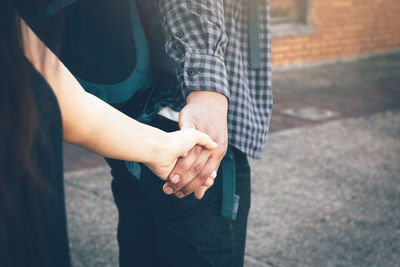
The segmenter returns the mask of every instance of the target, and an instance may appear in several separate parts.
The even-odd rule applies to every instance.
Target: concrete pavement
[[[271,131],[263,161],[252,161],[252,207],[250,213],[245,267],[284,266],[400,266],[400,52],[356,61],[320,66],[311,68],[274,71],[273,79],[275,104],[271,124]],[[117,224],[117,211],[113,202],[109,184],[111,180],[108,168],[100,157],[66,144],[65,149],[65,184],[72,259],[75,267],[118,266],[118,251],[115,235]],[[315,120],[297,115],[323,115],[331,110],[336,116]]]
[[[277,132],[270,135],[267,148],[262,161],[251,161],[252,169],[252,205],[249,222],[246,256],[246,266],[400,266],[400,112],[386,112],[364,117],[332,121],[310,127],[298,128]],[[117,266],[117,248],[115,237],[117,214],[109,188],[111,178],[107,166],[66,173],[66,191],[69,229],[72,256],[75,266]]]
[[[301,129],[289,130],[272,134],[263,161],[252,161],[253,172],[253,202],[248,233],[247,254],[256,264],[249,262],[248,266],[400,266],[400,113],[387,113],[354,119],[347,119]]]

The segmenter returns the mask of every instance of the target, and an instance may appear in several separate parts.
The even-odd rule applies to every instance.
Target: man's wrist
[[[214,102],[219,105],[217,106],[224,107],[228,108],[228,98],[224,95],[220,93],[212,91],[193,91],[187,96],[186,101],[187,104],[198,101],[203,101],[205,100],[209,102]]]
[[[200,121],[195,123],[196,127],[199,126],[198,130],[203,131],[207,134],[211,136],[219,145],[227,143],[227,122],[228,104],[228,100],[226,96],[222,94],[212,91],[194,91],[186,98],[187,106],[193,105],[200,108],[201,110],[196,118]]]

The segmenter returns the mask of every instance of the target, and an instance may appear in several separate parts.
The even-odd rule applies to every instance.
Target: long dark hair
[[[31,150],[37,127],[36,107],[30,81],[27,61],[24,56],[20,25],[20,18],[17,13],[19,1],[4,0],[0,9],[0,120],[0,266],[30,266],[35,257],[44,257],[40,260],[46,267],[46,240],[31,240],[33,236],[41,236],[40,233],[44,231],[42,222],[43,218],[38,203],[45,188],[36,171],[36,167],[31,157]],[[43,255],[34,255],[34,244],[40,245],[43,250]],[[34,221],[25,221],[26,215],[21,212],[29,211]]]

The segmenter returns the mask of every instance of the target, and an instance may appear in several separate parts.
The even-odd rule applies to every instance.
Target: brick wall
[[[274,1],[270,1],[270,5],[271,15],[274,16],[288,16],[295,17],[297,14],[296,10],[297,6],[302,2],[298,0],[272,0]]]
[[[314,23],[315,29],[309,34],[305,34],[288,37],[274,37],[272,44],[272,61],[273,65],[278,65],[294,63],[319,61],[320,60],[332,59],[349,56],[353,56],[400,49],[400,0],[312,0],[311,9],[311,22]]]

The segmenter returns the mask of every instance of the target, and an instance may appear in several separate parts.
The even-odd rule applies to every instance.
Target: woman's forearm
[[[81,107],[75,114],[68,114],[70,109],[64,106],[63,124],[64,128],[64,139],[65,141],[77,144],[103,156],[113,158],[131,161],[138,161],[146,163],[152,161],[156,155],[165,153],[169,142],[169,137],[165,132],[138,122],[128,117],[89,93],[85,93],[73,104],[76,108]]]
[[[209,149],[215,149],[218,145],[208,136],[192,128],[178,131],[171,133],[166,133],[158,129],[140,123],[130,118],[96,97],[84,91],[82,87],[76,79],[62,63],[40,40],[26,24],[22,22],[22,34],[25,54],[39,73],[44,77],[55,94],[61,111],[64,140],[79,145],[105,157],[145,163],[149,169],[162,179],[167,179],[178,158],[185,155],[197,144]],[[213,182],[208,182],[203,185],[211,186]],[[215,178],[216,174],[210,173],[211,177]]]
[[[132,119],[118,111],[100,99],[84,91],[80,84],[76,79],[62,63],[40,40],[23,22],[22,26],[25,54],[35,67],[43,76],[56,95],[61,111],[63,127],[63,135],[65,141],[77,144],[103,156],[113,158],[132,161],[148,162],[154,160],[154,156],[161,153],[165,150],[168,143],[168,135],[164,132],[155,128],[142,124]]]

